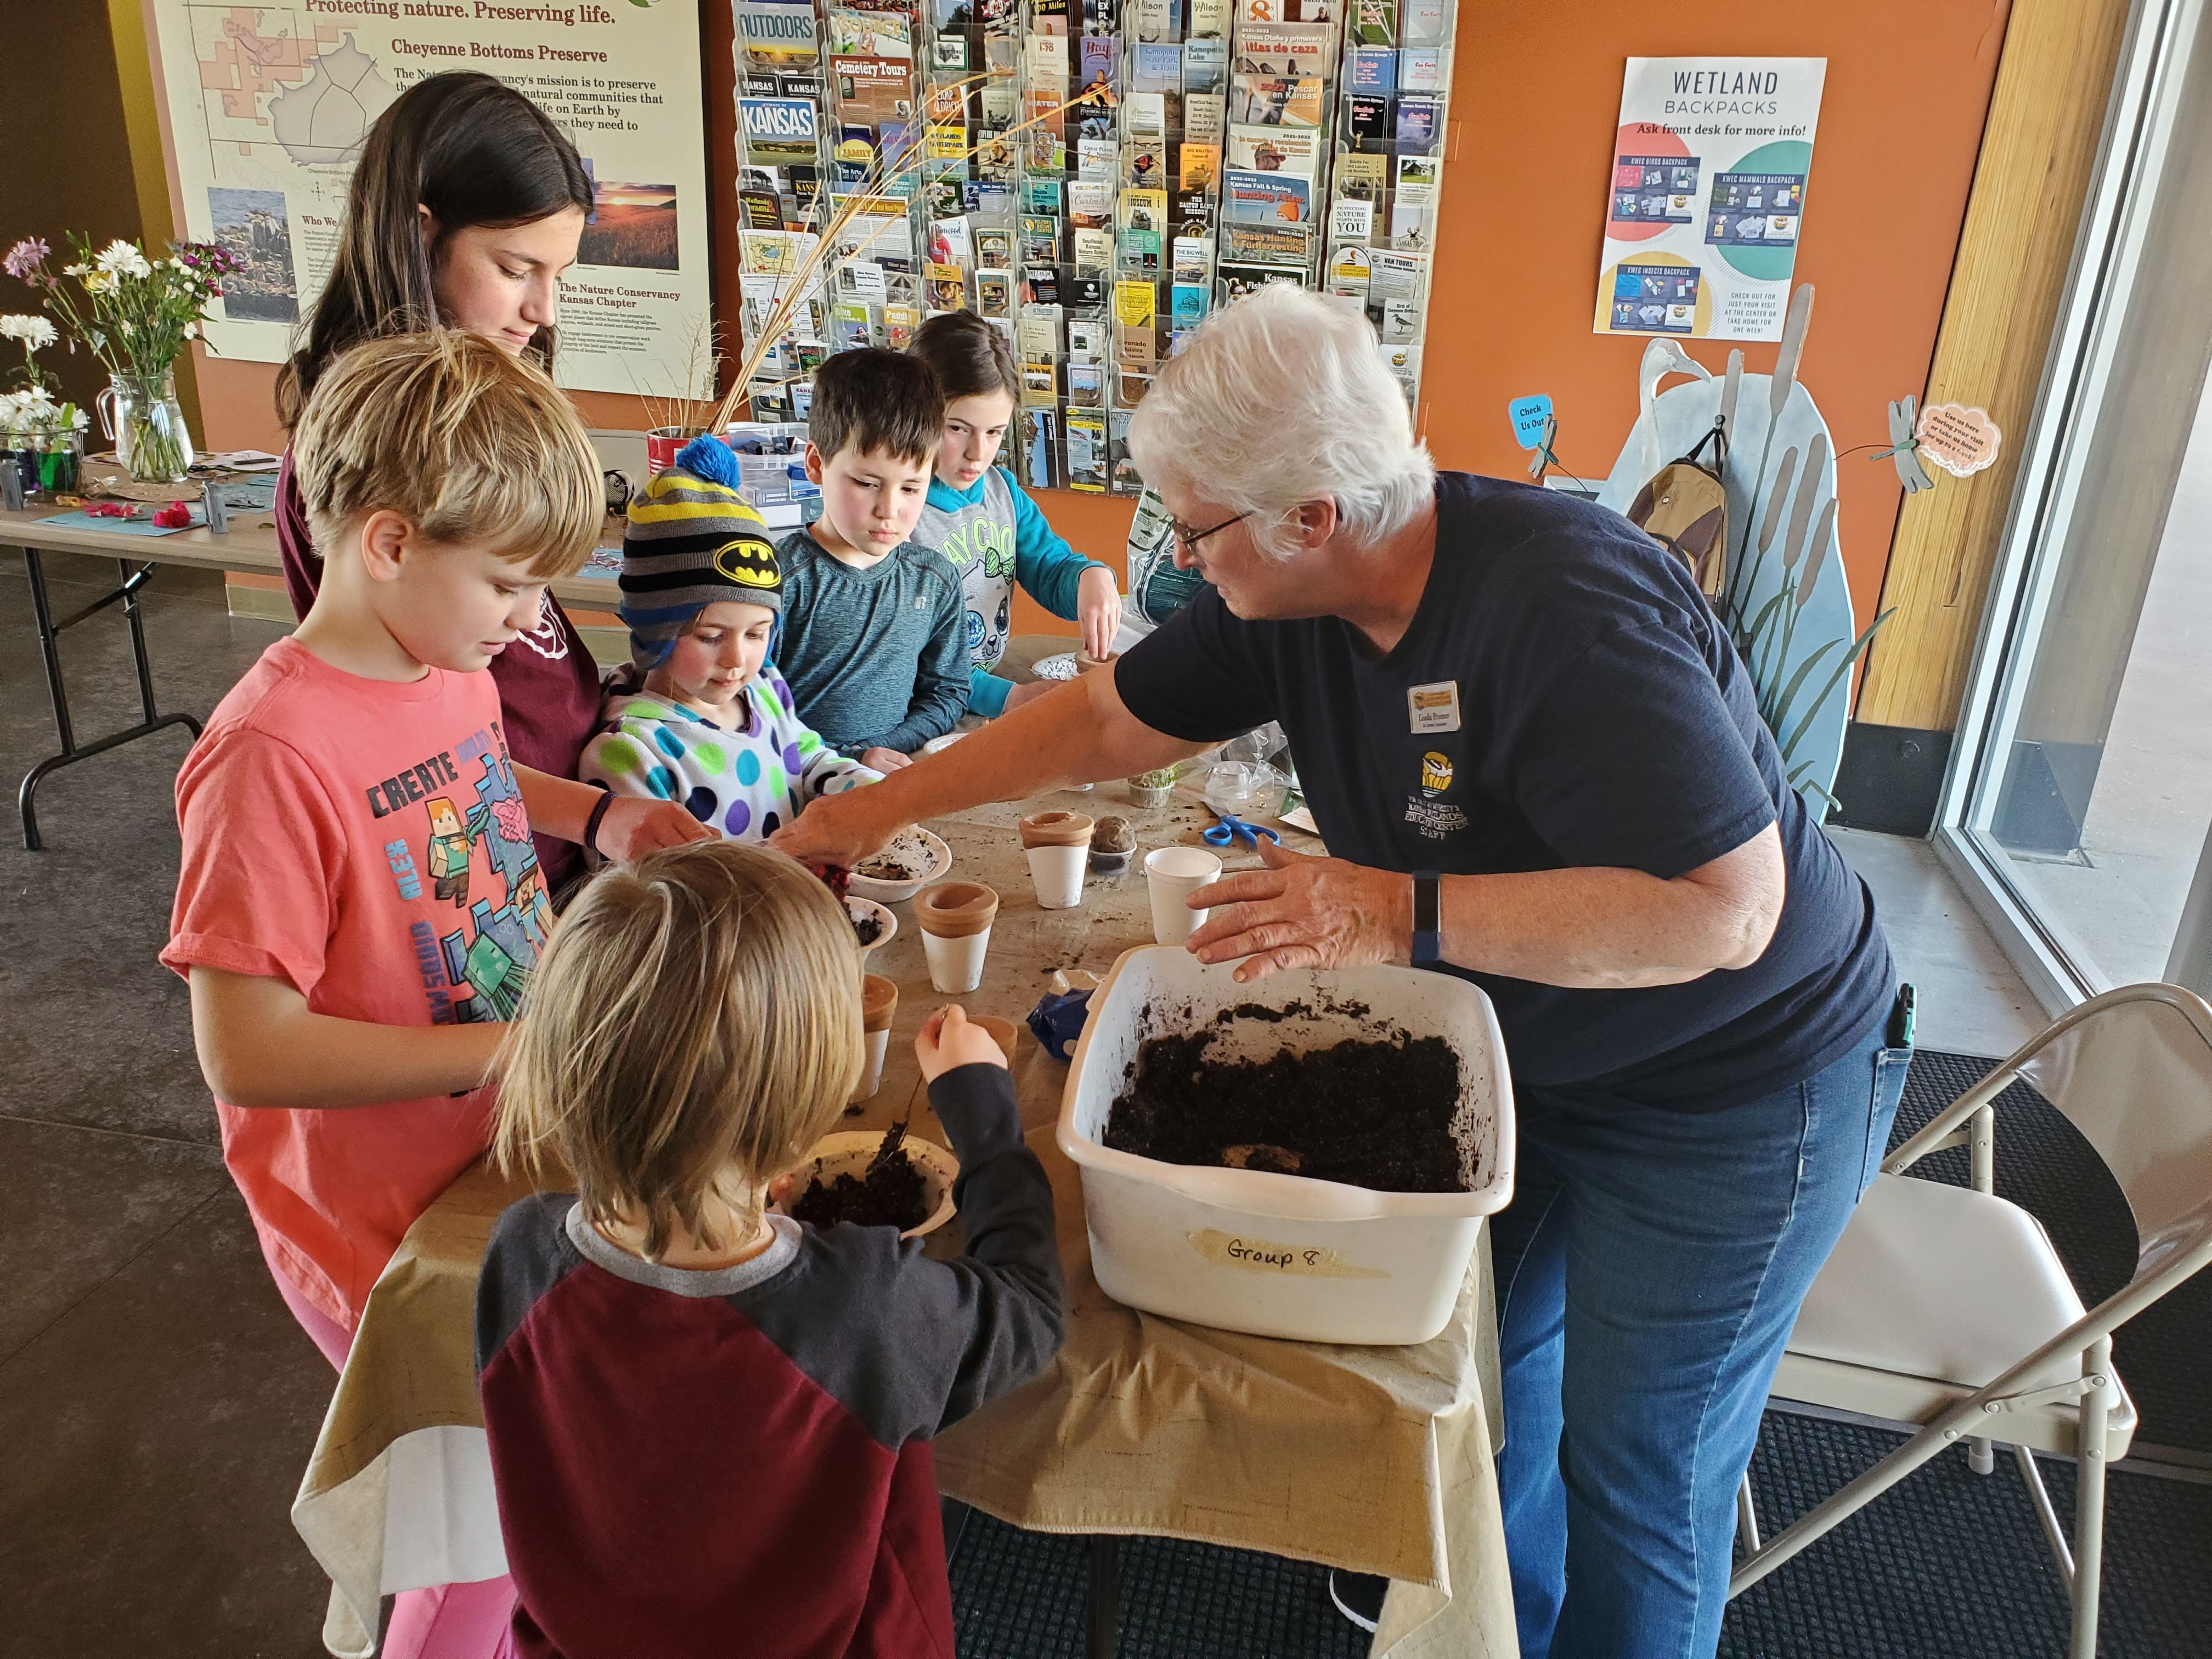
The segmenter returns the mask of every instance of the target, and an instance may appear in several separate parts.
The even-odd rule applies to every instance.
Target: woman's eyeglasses
[[[1171,533],[1182,550],[1188,554],[1200,542],[1252,516],[1249,510],[1203,530],[1194,530],[1180,520],[1170,518],[1169,524]]]

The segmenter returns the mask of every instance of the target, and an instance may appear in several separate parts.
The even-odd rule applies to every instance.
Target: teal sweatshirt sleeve
[[[978,665],[971,669],[967,710],[987,719],[995,719],[1003,714],[1009,693],[1012,688],[1012,683]]]
[[[1071,621],[1077,617],[1081,575],[1091,568],[1111,570],[1109,567],[1079,554],[1052,528],[1045,516],[1020,486],[1009,477],[1006,483],[1014,506],[1016,578],[1021,587],[1054,615]],[[982,709],[971,695],[970,706],[979,713],[997,714],[998,709]]]

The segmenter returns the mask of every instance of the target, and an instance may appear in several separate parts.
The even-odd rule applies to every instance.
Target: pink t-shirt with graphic
[[[179,775],[176,794],[184,852],[170,942],[161,959],[182,975],[194,965],[288,981],[317,1013],[382,1024],[411,1026],[512,1019],[550,926],[552,912],[501,729],[500,700],[489,674],[434,670],[406,684],[347,675],[288,638],[274,643],[218,706]],[[311,1303],[350,1329],[405,1230],[486,1147],[491,1102],[491,1090],[342,1109],[242,1109],[216,1101],[225,1156],[273,1263]]]

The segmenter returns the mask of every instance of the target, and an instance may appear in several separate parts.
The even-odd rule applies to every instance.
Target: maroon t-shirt
[[[520,636],[494,659],[489,669],[501,698],[503,726],[512,760],[553,775],[575,779],[581,751],[598,728],[600,702],[599,675],[592,656],[550,591],[547,592],[538,628]],[[319,589],[324,562],[314,550],[289,446],[278,474],[274,511],[286,590],[296,617],[304,617]],[[556,892],[582,869],[580,850],[571,842],[540,835],[533,838],[549,892]]]

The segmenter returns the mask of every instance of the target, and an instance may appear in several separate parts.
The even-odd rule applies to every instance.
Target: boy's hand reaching
[[[886,773],[910,766],[913,759],[906,754],[889,748],[877,746],[866,749],[857,757],[861,764],[880,773]]]
[[[1078,616],[1085,652],[1095,660],[1108,658],[1121,623],[1121,598],[1112,573],[1102,567],[1086,568],[1079,580]]]
[[[965,1064],[987,1063],[1008,1070],[1006,1057],[987,1030],[968,1020],[961,1006],[952,1003],[930,1015],[916,1035],[915,1051],[925,1083],[933,1083],[942,1074]]]
[[[653,851],[716,838],[714,831],[692,817],[690,811],[678,803],[620,795],[611,802],[596,833],[595,850],[612,862],[627,863]]]

